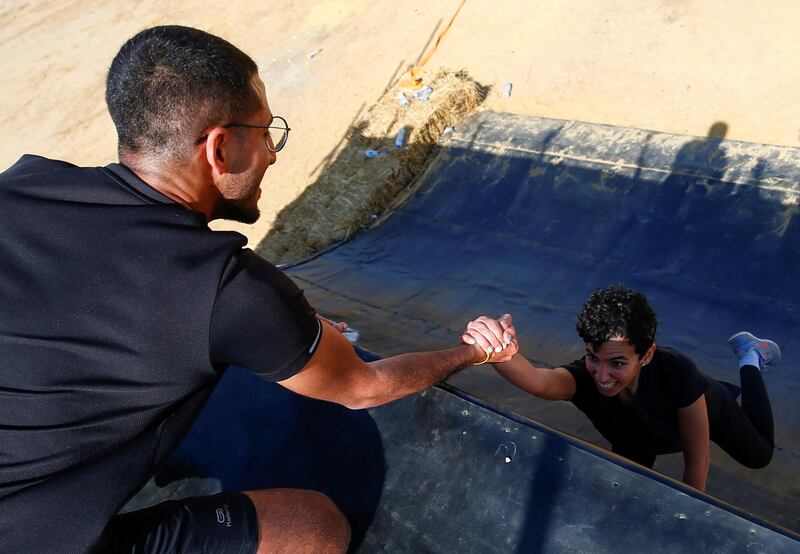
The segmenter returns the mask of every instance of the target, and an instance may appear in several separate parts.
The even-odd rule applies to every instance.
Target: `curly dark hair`
[[[644,294],[619,285],[596,290],[591,294],[578,315],[576,327],[579,335],[587,343],[591,343],[594,348],[598,348],[601,344],[615,337],[625,337],[633,346],[640,359],[654,342],[658,323],[655,314]]]
[[[168,161],[179,161],[191,152],[197,138],[208,125],[227,124],[234,118],[258,109],[259,100],[252,87],[252,78],[257,72],[257,65],[250,57],[225,40],[194,28],[172,25],[149,28],[138,33],[123,45],[110,66],[106,84],[106,101],[118,134],[120,158],[127,152],[137,153]]]

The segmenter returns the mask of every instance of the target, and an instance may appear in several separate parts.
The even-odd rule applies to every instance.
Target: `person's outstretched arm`
[[[311,359],[299,373],[279,383],[288,389],[305,396],[338,403],[353,409],[362,409],[384,404],[437,384],[459,370],[477,363],[507,361],[516,353],[516,345],[494,352],[489,352],[479,346],[462,344],[445,350],[404,354],[368,363],[360,359],[352,346],[343,335],[328,323],[323,320],[321,341]]]
[[[494,367],[503,377],[516,386],[537,397],[550,400],[568,400],[575,394],[576,384],[572,375],[564,368],[549,369],[537,367],[530,363],[521,353],[517,352],[509,361],[492,361]],[[516,344],[516,334],[511,316],[507,314],[496,320],[483,316],[469,323],[462,337],[462,341],[469,344],[476,344],[483,347],[496,344],[491,338],[497,336],[497,327],[501,328],[509,336],[513,336],[512,344]]]
[[[521,354],[517,353],[509,362],[493,363],[494,368],[506,379],[513,384],[531,394],[540,398],[550,400],[569,400],[575,393],[576,383],[570,372],[561,367],[552,369],[535,366]]]
[[[709,442],[710,438],[709,423],[705,395],[701,395],[696,401],[687,407],[678,409],[678,416],[679,432],[683,449],[684,467],[683,482],[701,491],[705,490],[710,460],[710,447]]]

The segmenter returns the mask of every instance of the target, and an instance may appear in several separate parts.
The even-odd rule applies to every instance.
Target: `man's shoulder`
[[[37,155],[31,154],[24,154],[11,166],[0,175],[3,177],[15,177],[31,175],[58,170],[76,169],[80,169],[78,166],[64,161],[52,159]]]
[[[74,207],[81,204],[83,208],[94,210],[101,206],[139,206],[143,204],[163,205],[177,205],[172,201],[159,193],[137,178],[139,185],[131,185],[132,178],[127,179],[114,169],[114,164],[102,167],[84,167],[67,162],[34,155],[26,154],[0,175],[0,191],[7,199],[22,202],[33,199],[49,210],[58,209],[57,205]]]
[[[0,174],[0,182],[6,188],[18,186],[23,187],[30,187],[32,182],[39,186],[71,184],[79,182],[87,186],[91,183],[103,184],[100,186],[107,186],[109,179],[107,171],[100,167],[83,167],[62,160],[52,159],[37,155],[25,154],[16,162]]]

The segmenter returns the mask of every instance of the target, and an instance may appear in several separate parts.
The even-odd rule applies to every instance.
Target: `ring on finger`
[[[479,363],[475,363],[472,365],[482,365],[486,363],[490,359],[492,351],[487,351],[486,354],[486,358],[480,362]]]

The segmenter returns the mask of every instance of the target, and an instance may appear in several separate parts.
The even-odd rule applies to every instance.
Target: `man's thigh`
[[[178,500],[170,500],[148,508],[119,515],[112,519],[104,534],[99,551],[111,553],[211,553],[256,554],[259,536],[259,519],[252,500],[244,493],[232,492],[203,497],[194,497]]]

